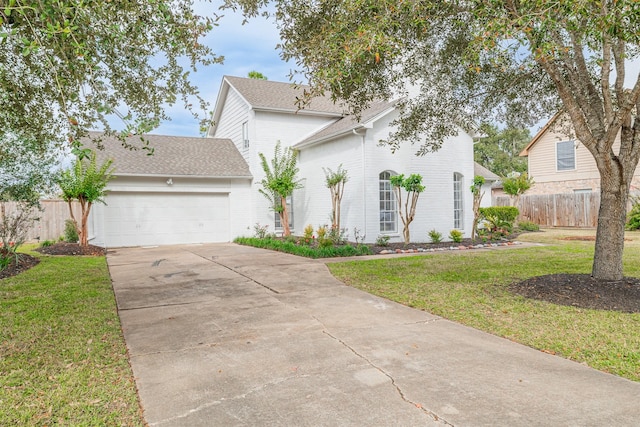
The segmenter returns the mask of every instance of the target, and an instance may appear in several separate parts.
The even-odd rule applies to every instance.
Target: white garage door
[[[115,193],[111,192],[105,200],[107,204],[104,208],[105,241],[107,247],[133,246],[220,242],[226,242],[230,240],[229,219],[229,199],[227,194],[179,193]]]

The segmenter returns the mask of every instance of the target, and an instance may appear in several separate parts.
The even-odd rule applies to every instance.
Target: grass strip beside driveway
[[[568,242],[551,238],[553,246],[487,251],[464,251],[414,257],[396,258],[328,264],[329,269],[340,281],[365,291],[512,340],[537,349],[587,364],[592,367],[640,382],[640,314],[577,308],[528,299],[510,292],[509,285],[533,276],[560,273],[590,273],[593,256],[593,242]],[[625,275],[640,277],[640,245],[628,245],[625,250]]]
[[[136,426],[144,425],[122,335],[109,275],[104,257],[79,257],[43,257],[37,266],[17,276],[0,280],[0,425],[103,425]]]

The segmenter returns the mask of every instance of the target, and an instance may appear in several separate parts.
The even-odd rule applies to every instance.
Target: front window
[[[575,145],[574,141],[566,141],[562,142],[558,142],[556,146],[557,162],[557,171],[575,170]]]
[[[288,216],[290,229],[293,229],[293,211],[292,196],[288,196],[286,199],[286,205]],[[282,224],[280,218],[280,214],[277,212],[275,212],[275,229],[277,230],[281,230],[283,229]]]
[[[385,171],[379,174],[379,193],[380,225],[380,233],[393,233],[397,231],[397,215],[396,200],[390,180],[390,177],[396,174],[389,171]]]
[[[460,230],[464,229],[464,216],[463,193],[463,175],[458,173],[454,173],[453,185],[454,207],[454,228]]]
[[[248,149],[250,144],[248,132],[248,122],[243,122],[242,127],[242,133],[243,147],[244,149]]]

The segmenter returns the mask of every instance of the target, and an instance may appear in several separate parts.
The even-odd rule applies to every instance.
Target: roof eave
[[[347,129],[324,136],[320,138],[314,139],[296,144],[292,147],[295,149],[302,149],[306,148],[336,139],[340,137],[351,133],[356,130],[363,129],[371,129],[376,121],[395,110],[395,104],[362,123],[357,123]]]
[[[163,178],[170,177],[179,177],[201,179],[253,179],[253,175],[190,175],[170,173],[165,173],[161,174],[157,173],[150,174],[140,173],[121,173],[115,172],[113,176],[128,177],[159,177]]]
[[[531,148],[536,144],[539,139],[543,136],[555,121],[559,118],[563,111],[558,111],[560,112],[555,113],[553,117],[548,121],[546,125],[541,128],[538,132],[532,139],[528,145],[519,153],[519,157],[527,157]]]
[[[335,112],[321,111],[315,110],[293,109],[257,106],[251,106],[254,111],[266,112],[287,113],[305,115],[309,115],[331,117],[342,117],[345,116],[341,113]]]

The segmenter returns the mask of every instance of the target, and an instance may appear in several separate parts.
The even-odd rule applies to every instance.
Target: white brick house
[[[269,231],[278,231],[279,223],[266,198],[258,192],[264,173],[260,165],[259,152],[271,160],[276,143],[296,149],[303,188],[295,191],[292,198],[292,232],[301,235],[306,225],[318,226],[330,223],[331,199],[325,184],[324,168],[336,170],[340,164],[349,173],[342,203],[341,225],[348,230],[348,237],[353,241],[355,228],[372,243],[381,235],[389,235],[392,241],[402,241],[402,225],[388,179],[395,174],[421,173],[426,190],[421,195],[411,230],[412,241],[428,242],[427,232],[434,229],[447,236],[452,229],[459,229],[469,237],[472,220],[472,197],[470,188],[474,175],[473,145],[471,136],[463,132],[445,142],[439,151],[420,157],[414,155],[418,147],[405,144],[393,153],[389,147],[379,146],[379,140],[389,137],[391,122],[399,115],[392,102],[379,102],[363,113],[359,121],[346,114],[328,98],[316,98],[301,111],[295,103],[303,90],[286,83],[232,77],[224,77],[214,111],[214,124],[204,138],[145,135],[155,152],[153,156],[146,156],[144,151],[128,151],[114,138],[105,138],[103,151],[98,151],[99,161],[113,158],[116,178],[107,187],[106,205],[95,204],[89,222],[91,244],[108,247],[216,242],[228,242],[239,236],[251,236],[254,224],[269,225]],[[140,144],[139,136],[132,136],[129,144]]]
[[[402,227],[388,183],[389,175],[420,173],[427,190],[421,194],[415,220],[411,225],[412,241],[428,241],[427,232],[434,228],[446,237],[451,229],[459,229],[469,236],[472,220],[472,197],[469,189],[474,175],[473,146],[472,137],[463,131],[446,141],[439,151],[420,157],[416,156],[417,147],[406,144],[394,153],[387,147],[379,145],[379,140],[389,137],[391,122],[399,115],[392,102],[379,102],[363,113],[359,121],[346,114],[327,98],[316,98],[301,110],[296,106],[296,97],[301,97],[302,89],[287,83],[232,77],[223,78],[214,112],[214,125],[209,129],[208,137],[231,139],[247,163],[253,177],[250,204],[251,208],[249,229],[254,223],[276,227],[276,216],[270,208],[267,200],[258,191],[264,174],[260,166],[258,153],[262,153],[270,160],[277,142],[298,150],[300,174],[304,188],[293,192],[293,233],[301,234],[306,224],[317,226],[330,223],[331,202],[329,192],[325,185],[323,167],[335,170],[341,163],[349,176],[342,203],[341,225],[347,229],[351,239],[356,228],[372,243],[381,234],[389,235],[392,241],[401,241]]]

